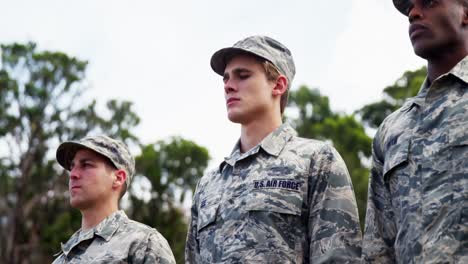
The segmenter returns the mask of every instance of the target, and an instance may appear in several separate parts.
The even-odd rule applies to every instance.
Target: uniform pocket
[[[466,176],[468,173],[468,133],[466,129],[468,126],[468,122],[456,122],[455,120],[456,127],[453,127],[449,130],[450,164],[451,190],[447,191],[453,194],[453,198],[450,202],[452,207],[458,208],[459,212],[459,226],[453,226],[454,234],[458,241],[463,241],[460,233],[455,231],[464,226],[468,223],[468,208],[466,191],[468,190],[468,181]]]
[[[265,211],[279,213],[284,214],[297,215],[301,215],[302,206],[303,200],[302,196],[302,192],[293,189],[269,188],[263,189],[253,189],[248,195],[246,206],[246,210],[251,211]]]
[[[296,190],[290,189],[270,188],[260,189],[252,189],[247,196],[246,205],[246,209],[249,214],[249,222],[245,232],[252,236],[255,243],[255,248],[256,252],[265,252],[261,256],[260,260],[255,258],[251,259],[244,259],[249,263],[293,263],[299,257],[302,261],[303,251],[302,242],[305,235],[304,217],[302,215],[302,206],[303,202],[302,193]]]
[[[199,232],[203,229],[216,221],[216,218],[219,205],[219,198],[212,198],[208,199],[201,199],[201,202],[199,207],[198,214],[197,231]]]
[[[409,140],[405,140],[400,143],[396,144],[389,148],[389,149],[385,155],[385,161],[383,169],[384,180],[387,181],[389,180],[390,176],[395,169],[401,165],[407,163],[408,158],[410,141]]]

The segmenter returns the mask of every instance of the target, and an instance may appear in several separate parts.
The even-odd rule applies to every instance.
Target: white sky
[[[239,135],[240,127],[227,121],[221,77],[215,74],[209,66],[210,57],[218,49],[229,46],[241,38],[256,34],[268,35],[280,41],[292,51],[296,65],[297,73],[292,85],[293,89],[301,85],[320,88],[322,93],[329,96],[333,109],[350,113],[367,103],[380,99],[383,88],[393,83],[404,71],[421,67],[425,62],[414,55],[407,34],[407,19],[395,10],[390,0],[310,0],[306,1],[250,0],[225,1],[219,0],[184,1],[132,0],[122,1],[70,0],[12,1],[0,0],[2,12],[0,19],[0,43],[35,41],[40,50],[59,50],[89,62],[87,77],[91,86],[87,94],[88,99],[97,98],[101,105],[113,98],[134,101],[135,109],[142,121],[135,131],[145,144],[177,135],[192,140],[198,144],[207,147],[213,159],[211,166],[221,161],[231,150]]]

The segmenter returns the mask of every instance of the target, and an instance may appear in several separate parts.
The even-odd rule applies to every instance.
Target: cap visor
[[[224,48],[219,50],[212,55],[210,63],[212,69],[218,74],[222,76],[224,75],[224,72],[228,62],[227,60],[233,56],[235,55],[242,54],[246,54],[261,58],[267,60],[267,59],[252,52],[240,48],[228,47],[229,48]]]
[[[66,170],[70,170],[71,161],[72,161],[77,151],[84,148],[89,149],[91,149],[85,145],[72,141],[68,141],[59,145],[59,146],[56,152],[56,159],[61,166]]]
[[[394,0],[393,2],[396,9],[401,13],[406,16],[408,16],[408,12],[411,5],[410,1],[406,0],[400,1],[402,0],[398,1]]]

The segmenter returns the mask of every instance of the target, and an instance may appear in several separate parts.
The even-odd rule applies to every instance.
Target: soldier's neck
[[[88,230],[94,227],[104,220],[107,217],[118,210],[118,208],[117,203],[116,205],[108,206],[104,206],[96,207],[88,209],[81,210],[82,216],[81,229],[84,231]]]
[[[240,149],[242,153],[246,152],[258,144],[268,135],[279,127],[282,123],[281,116],[277,117],[262,119],[258,119],[247,124],[242,124],[241,126]]]
[[[453,50],[449,53],[445,53],[441,52],[436,55],[432,57],[427,59],[428,78],[431,83],[440,76],[448,72],[458,63],[465,58],[468,54],[468,47],[464,47],[457,49]]]

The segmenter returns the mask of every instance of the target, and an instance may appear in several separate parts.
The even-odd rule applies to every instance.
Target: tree
[[[1,45],[0,78],[0,240],[0,263],[50,263],[53,259],[52,255],[60,250],[60,242],[66,241],[80,226],[81,215],[79,211],[70,208],[68,201],[68,174],[55,162],[55,151],[59,143],[66,140],[82,138],[88,134],[106,134],[114,138],[122,140],[135,149],[141,149],[141,154],[136,158],[137,174],[133,182],[137,186],[149,186],[150,198],[144,199],[134,187],[129,189],[129,216],[156,228],[168,239],[178,261],[183,262],[183,251],[187,227],[184,213],[179,204],[189,192],[194,189],[198,176],[202,174],[209,159],[208,151],[191,141],[175,138],[143,146],[131,130],[141,122],[131,102],[111,100],[107,102],[105,111],[97,111],[97,101],[85,102],[82,96],[85,90],[85,74],[87,62],[83,61],[60,52],[37,51],[34,43],[21,44]]]
[[[368,168],[364,165],[364,160],[370,158],[371,143],[371,139],[365,132],[363,125],[356,119],[354,115],[349,115],[333,112],[330,107],[328,97],[321,95],[318,89],[310,89],[306,86],[302,86],[297,90],[291,92],[289,103],[291,107],[297,109],[299,113],[298,118],[292,118],[291,122],[298,132],[299,136],[322,140],[331,141],[344,160],[350,173],[352,179],[357,201],[361,223],[363,223],[365,217],[365,213],[367,197]]]
[[[83,61],[60,52],[37,51],[34,43],[1,45],[0,94],[0,236],[3,241],[0,245],[0,263],[50,262],[53,250],[58,251],[59,241],[67,240],[79,223],[79,212],[71,211],[68,205],[67,178],[63,170],[58,167],[54,158],[54,151],[60,141],[84,137],[88,133],[105,133],[131,143],[137,143],[136,137],[131,133],[130,128],[138,124],[139,120],[133,110],[130,102],[109,101],[107,105],[109,116],[105,118],[97,114],[96,101],[86,104],[81,98],[85,86],[84,79],[87,62]]]
[[[140,192],[130,191],[131,206],[130,215],[136,220],[157,228],[168,241],[176,258],[177,263],[184,263],[184,255],[185,241],[187,233],[187,224],[184,213],[178,206],[183,202],[187,194],[193,191],[198,180],[206,168],[209,160],[209,155],[207,149],[199,146],[193,142],[176,137],[166,141],[159,141],[153,144],[142,146],[142,154],[136,158],[137,176],[141,181],[143,177],[149,183],[151,188],[148,190],[149,196],[146,200],[137,196]]]
[[[378,128],[379,126],[387,116],[401,107],[406,99],[416,95],[424,81],[427,74],[427,69],[425,66],[415,71],[406,71],[393,85],[386,87],[383,91],[384,97],[381,101],[369,104],[358,110],[357,113],[361,115],[363,120],[366,125],[372,128]]]

